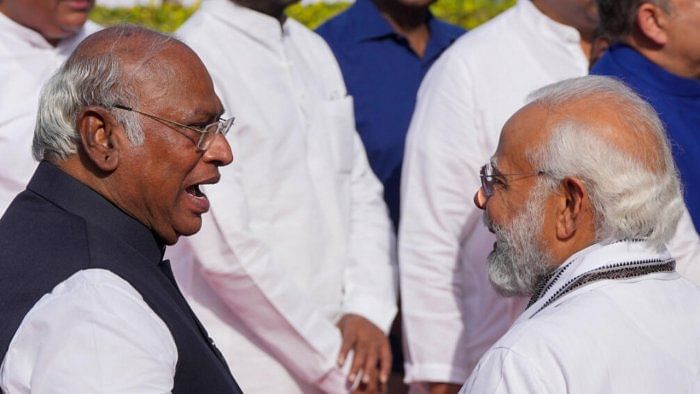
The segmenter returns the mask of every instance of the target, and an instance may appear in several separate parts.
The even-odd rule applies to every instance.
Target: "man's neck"
[[[627,39],[625,43],[633,48],[647,59],[661,68],[673,74],[684,78],[700,80],[700,64],[693,64],[681,56],[673,56],[668,49],[653,43],[648,40],[641,39],[634,34]]]
[[[51,46],[56,47],[63,40],[59,38],[50,38],[46,37],[43,33],[36,29],[18,21],[11,17],[8,11],[5,10],[6,5],[0,0],[0,14],[7,18],[11,21],[17,24],[26,28],[34,31],[43,37]]]
[[[587,58],[590,62],[592,56],[593,42],[595,35],[595,26],[579,26],[569,20],[566,16],[561,14],[558,10],[550,5],[548,1],[539,0],[532,0],[533,5],[541,12],[549,18],[557,22],[574,28],[579,32],[580,38],[580,47]]]
[[[287,6],[297,2],[299,0],[288,0],[284,1],[276,0],[230,0],[239,5],[273,17],[277,19],[282,25],[286,19],[286,15],[284,12]]]
[[[412,7],[404,5],[395,0],[372,0],[395,32],[400,35],[406,38],[410,46],[419,57],[423,57],[426,49],[430,34],[427,24],[429,13],[428,7]]]

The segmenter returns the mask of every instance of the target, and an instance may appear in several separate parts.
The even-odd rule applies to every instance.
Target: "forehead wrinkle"
[[[131,68],[134,76],[141,74],[143,68],[143,72],[152,72],[156,69],[158,74],[168,74],[173,75],[175,74],[172,69],[172,65],[164,61],[157,65],[159,67],[152,67],[153,61],[166,50],[174,46],[171,44],[164,46],[159,43],[151,42],[146,52],[138,59],[131,62]]]
[[[156,53],[148,58],[141,61],[133,68],[130,67],[129,73],[134,84],[137,88],[139,98],[143,99],[147,98],[149,103],[162,99],[169,96],[170,84],[163,83],[175,75],[172,65],[167,62],[162,61],[157,64],[153,61],[157,59]]]

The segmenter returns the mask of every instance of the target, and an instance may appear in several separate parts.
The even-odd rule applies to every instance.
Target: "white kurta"
[[[513,326],[482,358],[461,393],[670,393],[700,393],[700,288],[675,272],[654,273],[625,279],[608,279],[588,283],[551,302],[552,297],[576,277],[615,263],[650,259],[656,257],[671,258],[667,252],[659,254],[643,242],[620,242],[605,246],[596,244],[577,253],[565,262],[551,281],[549,290],[516,321]]]
[[[203,229],[195,236],[181,241],[171,255],[173,268],[184,293],[225,356],[243,390],[254,393],[345,392],[345,376],[335,366],[342,337],[335,324],[343,314],[354,313],[362,315],[387,332],[396,312],[396,268],[393,236],[380,185],[368,165],[364,150],[354,127],[352,99],[348,97],[338,65],[324,40],[292,19],[281,25],[275,18],[238,6],[229,0],[204,1],[202,7],[178,33],[200,56],[212,75],[228,116],[237,116],[229,138],[235,157],[233,164],[222,169],[222,182],[205,190],[212,204],[211,214],[204,218]]]
[[[511,299],[498,296],[488,282],[486,257],[496,239],[482,223],[482,212],[473,204],[473,196],[480,185],[479,170],[495,152],[502,127],[510,116],[525,104],[529,93],[550,83],[588,74],[588,61],[580,46],[580,35],[574,28],[554,22],[543,14],[528,0],[520,0],[516,6],[459,39],[435,64],[422,84],[407,141],[403,169],[399,253],[403,320],[406,348],[406,381],[411,382],[437,381],[463,383],[480,357],[508,328],[524,307],[523,299]],[[669,250],[678,260],[680,272],[700,283],[700,241],[686,210]]]
[[[99,26],[89,21],[75,36],[61,42],[55,48],[38,33],[17,23],[0,12],[0,216],[4,213],[10,203],[18,193],[24,190],[38,163],[32,158],[31,147],[38,106],[40,89],[81,41],[88,35],[98,30]]]

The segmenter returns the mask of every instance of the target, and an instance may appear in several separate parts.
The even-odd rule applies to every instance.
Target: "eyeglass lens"
[[[493,169],[490,163],[485,165],[481,168],[480,173],[481,184],[485,194],[489,198],[492,194],[493,190],[492,186]]]
[[[206,150],[208,148],[215,137],[217,133],[218,134],[226,135],[233,123],[234,118],[231,118],[224,121],[218,121],[214,123],[209,124],[203,129],[196,147],[201,150]]]

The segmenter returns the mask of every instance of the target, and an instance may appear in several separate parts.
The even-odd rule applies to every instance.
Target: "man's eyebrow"
[[[223,110],[219,111],[220,110],[209,110],[197,108],[190,111],[186,111],[185,115],[188,119],[192,119],[193,122],[202,121],[202,122],[221,119],[224,112]]]

